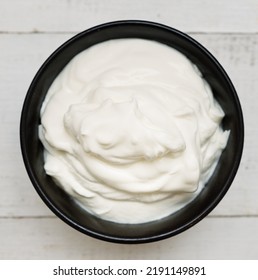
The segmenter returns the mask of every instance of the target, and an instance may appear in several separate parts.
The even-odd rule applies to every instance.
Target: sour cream
[[[104,219],[121,223],[142,223],[162,218],[182,208],[199,194],[213,173],[221,154],[227,143],[229,132],[222,130],[221,124],[224,114],[221,108],[213,96],[211,89],[195,65],[181,53],[170,47],[153,41],[140,39],[118,39],[98,44],[80,53],[71,60],[53,82],[46,96],[41,109],[41,124],[39,128],[39,135],[45,149],[45,171],[49,175],[86,210]]]

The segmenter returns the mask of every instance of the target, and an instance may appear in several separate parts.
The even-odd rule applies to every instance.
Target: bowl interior
[[[243,145],[243,122],[241,108],[235,91],[226,73],[210,53],[194,40],[177,30],[154,23],[134,21],[125,21],[106,24],[81,33],[69,40],[53,53],[40,69],[34,79],[28,91],[23,107],[20,131],[22,152],[26,168],[33,184],[39,194],[52,211],[69,224],[79,230],[92,236],[109,241],[128,243],[150,242],[174,235],[190,227],[210,212],[222,198],[228,189],[236,173],[241,157]],[[140,38],[158,41],[177,49],[188,57],[192,62],[196,64],[211,87],[214,95],[226,114],[223,123],[223,128],[231,130],[227,146],[223,152],[218,165],[213,175],[199,196],[192,202],[184,208],[173,214],[163,219],[148,223],[135,225],[123,225],[102,220],[86,212],[75,203],[61,188],[57,187],[51,178],[44,172],[43,148],[38,138],[38,126],[40,122],[40,108],[50,85],[66,64],[78,53],[95,44],[108,40],[120,38]]]

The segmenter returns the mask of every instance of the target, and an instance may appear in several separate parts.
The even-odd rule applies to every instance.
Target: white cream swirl
[[[94,46],[77,55],[63,70],[52,84],[42,106],[39,130],[40,138],[45,148],[45,170],[62,187],[90,212],[105,219],[122,223],[139,223],[146,222],[164,217],[184,206],[199,193],[212,174],[220,156],[227,143],[229,132],[222,130],[220,124],[224,114],[220,106],[213,97],[210,87],[201,76],[196,66],[178,51],[157,42],[139,39],[123,39],[108,41]]]

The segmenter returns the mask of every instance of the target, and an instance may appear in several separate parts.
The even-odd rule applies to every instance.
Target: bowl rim
[[[25,97],[21,113],[20,124],[20,146],[24,164],[29,177],[35,189],[48,208],[59,218],[69,225],[83,233],[95,238],[110,242],[131,244],[152,242],[164,239],[178,234],[186,230],[196,224],[206,216],[214,209],[224,196],[230,187],[234,179],[240,164],[244,146],[244,122],[242,110],[238,95],[228,75],[222,66],[212,54],[202,45],[197,41],[188,35],[172,27],[160,23],[144,20],[118,20],[100,24],[78,33],[59,46],[45,61],[38,70],[31,83]],[[44,71],[51,61],[59,54],[61,50],[72,44],[82,37],[87,36],[93,32],[98,32],[101,30],[116,26],[125,26],[130,25],[135,26],[139,25],[166,30],[179,36],[184,40],[193,44],[198,48],[199,48],[204,55],[209,57],[222,75],[230,88],[238,114],[238,119],[240,128],[238,149],[235,162],[233,163],[231,173],[220,192],[212,202],[190,221],[179,228],[157,235],[145,237],[127,238],[111,236],[96,232],[85,227],[79,224],[65,215],[53,202],[52,200],[42,189],[36,177],[32,166],[30,162],[26,146],[25,134],[26,126],[26,121],[29,109],[29,101],[33,93],[33,88]]]

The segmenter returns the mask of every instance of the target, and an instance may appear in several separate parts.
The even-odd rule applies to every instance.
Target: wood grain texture
[[[257,15],[258,13],[258,2],[255,0],[242,0],[228,1],[220,0],[214,1],[192,0],[144,0],[142,1],[134,0],[49,0],[1,0],[0,5],[0,31],[5,32],[69,32],[73,31],[77,32],[98,24],[110,21],[125,19],[138,19],[155,21],[169,25],[186,32],[258,32],[258,27]]]
[[[209,218],[205,219],[190,229],[176,236],[162,241],[146,244],[129,245],[115,244],[102,241],[86,236],[72,229],[67,225],[56,218],[32,219],[0,219],[1,236],[0,259],[172,259],[258,259],[258,218]]]

